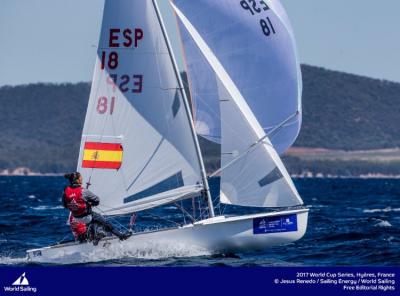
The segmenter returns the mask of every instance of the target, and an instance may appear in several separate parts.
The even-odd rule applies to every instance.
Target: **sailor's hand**
[[[99,205],[99,202],[97,201],[92,201],[88,202],[90,206],[91,206],[95,207]]]

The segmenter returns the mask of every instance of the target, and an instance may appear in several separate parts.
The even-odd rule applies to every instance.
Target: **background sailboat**
[[[221,169],[214,173],[221,175],[221,202],[246,206],[288,208],[281,211],[233,217],[215,216],[203,162],[189,106],[175,60],[156,1],[130,0],[106,1],[94,77],[82,136],[78,167],[88,187],[102,199],[99,210],[106,215],[122,215],[149,209],[180,200],[201,196],[207,199],[209,218],[177,228],[136,234],[123,243],[111,237],[97,247],[90,244],[66,244],[28,251],[29,259],[39,261],[72,262],[94,259],[90,254],[115,248],[146,248],[153,244],[168,245],[181,244],[206,249],[212,252],[261,249],[294,241],[302,237],[306,231],[308,210],[296,207],[303,203],[273,146],[283,151],[295,141],[300,125],[300,108],[301,78],[295,53],[293,35],[286,16],[277,1],[260,1],[260,6],[248,6],[248,2],[242,0],[237,6],[227,5],[228,1],[174,1],[173,7],[179,19],[184,48],[189,67],[189,75],[198,127],[218,135],[213,135],[221,144]],[[235,45],[250,44],[249,54],[262,51],[257,58],[240,59],[240,55],[245,55],[247,49],[238,47],[231,57],[226,50]],[[232,24],[225,30],[210,31],[210,16],[215,20],[215,28],[221,28],[217,22]],[[244,28],[249,35],[235,31],[235,25]],[[203,97],[204,85],[211,96]],[[265,120],[269,112],[275,115]],[[268,139],[275,134],[275,142]],[[251,65],[248,70],[242,65]]]

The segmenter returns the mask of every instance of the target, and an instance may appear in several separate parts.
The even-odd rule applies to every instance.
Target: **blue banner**
[[[290,294],[322,295],[399,295],[399,268],[378,267],[297,267],[239,268],[151,268],[117,267],[52,267],[0,267],[0,295],[130,295],[202,295],[225,294],[242,295],[286,295]]]
[[[277,233],[278,232],[288,232],[297,231],[297,217],[294,213],[293,215],[289,215],[279,216],[268,217],[254,218],[253,221],[253,234]]]

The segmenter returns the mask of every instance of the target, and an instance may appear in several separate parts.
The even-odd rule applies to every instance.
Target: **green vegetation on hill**
[[[334,149],[355,150],[400,147],[400,84],[384,81],[307,66],[302,66],[303,78],[303,119],[302,130],[294,146],[302,147],[320,147]]]
[[[36,84],[13,87],[7,86],[0,88],[1,117],[0,124],[0,169],[23,167],[28,167],[35,171],[46,172],[61,172],[75,168],[79,150],[80,139],[89,92],[89,83],[79,83],[77,84]]]
[[[352,150],[400,147],[400,84],[331,71],[309,66],[303,66],[304,91],[303,96],[303,127],[295,146]],[[35,84],[12,87],[6,86],[0,88],[1,119],[0,124],[0,169],[13,169],[17,167],[28,167],[35,171],[44,172],[64,172],[75,168],[78,154],[80,137],[90,90],[89,82],[75,84]],[[214,155],[219,148],[202,142],[207,155]],[[211,166],[215,166],[217,157],[210,156],[205,160]]]

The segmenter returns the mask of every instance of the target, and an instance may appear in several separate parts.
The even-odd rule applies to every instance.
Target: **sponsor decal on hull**
[[[292,232],[298,230],[297,223],[297,217],[295,213],[291,215],[278,216],[270,217],[262,217],[253,219],[253,234],[277,233],[282,232]]]

